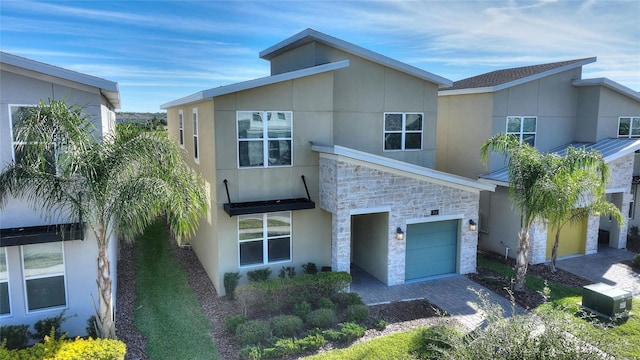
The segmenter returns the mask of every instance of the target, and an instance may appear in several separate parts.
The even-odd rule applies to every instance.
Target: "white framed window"
[[[293,113],[290,111],[237,111],[237,118],[238,164],[238,168],[292,166],[292,131]]]
[[[52,242],[39,244],[23,245],[22,249],[23,274],[25,286],[25,296],[28,312],[52,308],[66,307],[67,303],[66,287],[65,282],[65,266],[64,259],[63,242]]]
[[[198,111],[197,107],[192,109],[193,127],[193,143],[194,159],[196,163],[199,163],[199,153],[198,130],[199,132],[198,125]]]
[[[242,215],[238,217],[239,257],[239,267],[245,267],[287,262],[291,262],[291,211],[259,214]]]
[[[384,151],[399,151],[422,150],[423,120],[424,116],[423,113],[384,113]]]
[[[184,113],[182,109],[180,109],[178,113],[179,136],[179,144],[183,149],[184,147]]]
[[[4,247],[0,247],[0,316],[6,316],[11,314],[11,309],[9,289],[9,276],[7,263],[6,248]]]
[[[22,119],[36,105],[9,105],[10,122],[12,138],[12,158],[17,165],[24,157],[24,150],[29,144],[25,142],[16,141],[17,135],[17,126]],[[56,174],[56,160],[55,145],[51,144],[50,150],[42,160],[43,164],[48,173]]]
[[[631,138],[640,137],[640,117],[624,116],[626,117],[619,117],[618,126],[618,137],[627,138]]]
[[[521,142],[527,143],[532,146],[535,146],[535,142],[537,126],[537,117],[533,116],[508,116],[506,123],[506,133],[513,135],[519,138]]]

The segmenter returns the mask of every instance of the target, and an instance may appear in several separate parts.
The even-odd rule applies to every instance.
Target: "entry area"
[[[440,275],[456,273],[458,253],[457,249],[459,225],[459,220],[447,220],[445,221],[440,221],[411,224],[407,224],[406,245],[405,272],[405,281],[415,281],[424,278]]]
[[[351,216],[352,251],[351,252],[352,256],[351,263],[368,273],[386,285],[388,285],[388,222],[389,216],[387,212],[356,215]]]

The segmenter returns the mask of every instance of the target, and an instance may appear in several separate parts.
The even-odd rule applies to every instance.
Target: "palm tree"
[[[115,339],[115,328],[112,309],[110,267],[108,252],[110,239],[117,234],[130,241],[160,215],[164,214],[172,232],[179,243],[195,232],[201,215],[207,212],[208,203],[202,179],[184,164],[179,147],[162,131],[146,131],[130,126],[119,126],[117,130],[100,138],[99,133],[78,107],[50,99],[48,104],[42,101],[13,125],[14,141],[22,145],[16,146],[16,162],[9,164],[0,174],[0,208],[4,205],[10,196],[23,197],[46,217],[60,215],[79,214],[98,242],[97,273],[98,300],[96,326],[102,337]]]

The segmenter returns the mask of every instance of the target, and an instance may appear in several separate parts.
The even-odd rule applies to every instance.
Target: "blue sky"
[[[583,78],[606,77],[636,91],[640,90],[640,1],[595,0],[573,1],[351,1],[129,1],[49,1],[45,2],[2,0],[0,4],[0,50],[10,53],[118,82],[120,87],[123,111],[157,112],[161,104],[202,90],[269,75],[268,62],[258,58],[258,52],[306,28],[312,28],[425,70],[454,81],[498,69],[597,56],[598,61],[583,68]]]

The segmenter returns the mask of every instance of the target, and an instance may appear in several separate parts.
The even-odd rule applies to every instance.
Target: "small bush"
[[[374,324],[374,326],[377,330],[381,331],[385,330],[388,325],[388,323],[386,320],[382,319],[378,319]]]
[[[359,338],[364,337],[366,329],[358,324],[351,322],[347,322],[339,324],[340,332],[343,334],[342,341],[352,341]]]
[[[306,319],[309,324],[315,327],[324,328],[328,328],[332,326],[336,321],[336,317],[335,310],[329,309],[318,309],[313,311],[312,311],[307,315]]]
[[[278,277],[282,279],[287,278],[291,278],[295,276],[296,274],[296,272],[295,267],[293,267],[289,266],[285,267],[284,266],[280,269]]]
[[[239,325],[245,323],[246,319],[244,315],[238,314],[236,315],[229,315],[225,317],[225,326],[228,331],[235,334],[237,329]]]
[[[47,318],[37,321],[34,325],[35,332],[31,336],[34,340],[38,341],[42,341],[46,335],[50,335],[51,330],[55,328],[55,339],[60,339],[63,334],[60,330],[63,322],[70,318],[64,316],[66,311],[67,310],[63,310],[59,315],[52,317]]]
[[[295,315],[301,318],[305,319],[307,316],[311,311],[311,305],[306,301],[301,301],[301,302],[295,305],[293,311],[294,315]]]
[[[330,309],[335,310],[336,306],[330,299],[323,297],[324,298],[320,298],[317,303],[317,308],[319,308]]]
[[[20,349],[24,348],[28,345],[29,335],[29,325],[8,325],[0,327],[0,341],[5,342],[6,340],[6,345],[5,345],[7,349]]]
[[[242,345],[259,344],[266,341],[270,336],[270,330],[269,323],[265,321],[261,320],[252,320],[241,324],[237,327],[236,332],[236,338],[238,342]]]
[[[326,339],[330,341],[337,342],[341,342],[343,337],[343,333],[339,331],[334,329],[328,329],[321,332],[322,336]]]
[[[233,300],[235,296],[234,292],[242,275],[238,272],[225,272],[223,282],[227,299]]]
[[[240,355],[242,359],[253,360],[259,360],[263,358],[262,355],[262,350],[259,346],[253,345],[243,347],[240,351]]]
[[[92,315],[87,321],[86,331],[88,336],[94,339],[100,338],[100,335],[98,331],[96,317],[95,315]]]
[[[345,316],[348,322],[363,322],[368,318],[369,314],[369,308],[365,305],[351,305],[346,308]]]
[[[263,349],[264,358],[280,358],[296,354],[301,352],[300,348],[296,342],[296,340],[292,338],[287,338],[285,339],[280,339],[276,341],[273,347]]]
[[[247,276],[249,281],[252,282],[263,282],[269,279],[271,272],[270,268],[266,268],[264,269],[260,269],[247,272]]]
[[[305,274],[314,275],[318,272],[316,264],[312,262],[307,262],[309,263],[305,264],[302,265],[303,271]]]
[[[270,325],[273,335],[277,337],[284,337],[293,336],[302,328],[303,322],[301,318],[297,316],[293,315],[279,315],[281,316],[276,316],[270,319]]]
[[[365,305],[358,293],[351,293],[341,292],[336,294],[333,298],[334,302],[338,304],[341,308],[345,308],[351,305]]]
[[[10,350],[0,347],[0,359],[36,359],[59,360],[84,360],[88,359],[99,360],[123,360],[126,353],[126,345],[121,341],[110,339],[85,339],[77,338],[73,340],[64,339],[64,334],[57,340],[47,335],[44,338],[44,342],[40,343],[28,348],[20,350]]]
[[[310,334],[305,337],[301,339],[297,340],[297,341],[302,351],[312,350],[316,350],[320,348],[325,345],[327,341],[322,335],[318,334]]]
[[[632,262],[633,266],[640,268],[640,252],[633,257]]]

